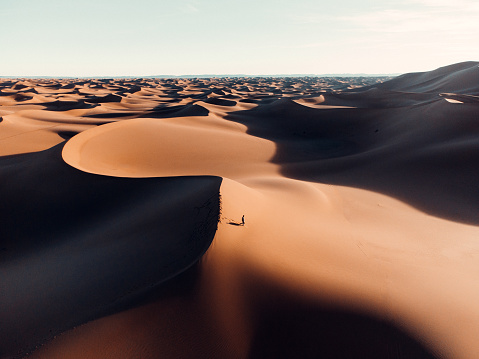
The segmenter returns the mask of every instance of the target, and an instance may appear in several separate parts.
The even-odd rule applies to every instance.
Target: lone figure
[[[242,221],[241,225],[244,226],[245,225],[244,214],[242,217]]]

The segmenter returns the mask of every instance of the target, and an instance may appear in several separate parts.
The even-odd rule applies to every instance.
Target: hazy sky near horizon
[[[471,60],[479,61],[479,0],[340,0],[332,1],[310,0],[84,0],[0,0],[0,76],[132,76],[198,74],[307,74],[346,73],[399,73],[429,70],[452,63]]]

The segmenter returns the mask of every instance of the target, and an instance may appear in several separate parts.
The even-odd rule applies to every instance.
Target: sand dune
[[[0,85],[0,199],[0,259],[0,358],[293,358],[441,358],[462,359],[478,357],[479,309],[479,248],[478,135],[479,63],[467,62],[424,73],[406,74],[390,80],[367,78],[265,78],[183,79],[1,80]]]
[[[400,91],[423,92],[453,92],[476,95],[479,94],[478,84],[479,80],[479,66],[477,62],[468,61],[443,67],[432,71],[421,73],[412,73],[403,75],[380,85],[379,88]]]
[[[219,187],[222,179],[215,177],[154,178],[137,180],[89,175],[74,169],[61,160],[62,144],[41,152],[2,157],[0,167],[2,179],[0,215],[4,224],[0,230],[2,241],[2,293],[0,309],[2,343],[0,348],[3,355],[30,349],[33,344],[120,307],[194,264],[210,245],[216,229],[219,212]]]

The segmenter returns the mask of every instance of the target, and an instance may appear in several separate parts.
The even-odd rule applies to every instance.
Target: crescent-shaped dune
[[[256,137],[246,135],[241,129],[232,124],[222,125],[223,120],[211,116],[206,119],[199,117],[179,117],[172,121],[161,119],[141,118],[113,123],[90,129],[75,136],[63,148],[63,159],[72,166],[86,172],[123,177],[150,177],[212,175],[234,178],[243,174],[274,172],[275,166],[267,161],[275,154],[275,147],[273,142]]]
[[[478,110],[478,63],[467,62],[424,73],[408,74],[393,79],[239,78],[210,79],[66,80],[2,81],[0,87],[0,147],[1,288],[0,301],[0,358],[112,358],[441,358],[462,359],[478,357],[477,334],[479,330],[479,274]]]

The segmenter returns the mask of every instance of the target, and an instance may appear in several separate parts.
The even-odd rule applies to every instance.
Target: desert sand
[[[230,78],[186,79],[0,79],[0,357],[41,359],[92,358],[327,358],[435,358],[468,359],[479,356],[479,62],[464,62],[427,72],[406,74],[393,78]]]

